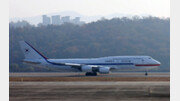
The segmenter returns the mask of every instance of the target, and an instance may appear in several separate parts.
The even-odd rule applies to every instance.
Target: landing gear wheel
[[[148,76],[148,73],[146,71],[145,76]]]
[[[89,76],[97,76],[97,73],[95,72],[86,72],[86,74],[84,75]]]
[[[95,75],[93,76],[97,76],[97,72],[92,73]]]
[[[90,72],[86,72],[85,76],[86,74],[86,76],[90,76]]]

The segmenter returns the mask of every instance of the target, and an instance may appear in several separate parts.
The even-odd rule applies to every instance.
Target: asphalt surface
[[[169,101],[170,99],[170,83],[168,82],[147,82],[143,81],[135,82],[82,82],[78,81],[80,82],[10,82],[9,85],[9,91],[10,101],[93,101],[123,101]]]
[[[75,72],[71,73],[66,73],[56,72],[48,73],[44,73],[40,72],[42,73],[10,73],[9,76],[12,77],[86,77],[85,74],[86,73],[79,73],[81,72],[73,73]],[[102,74],[98,74],[97,77],[143,77],[147,77],[147,76],[145,76],[145,72],[120,72],[118,73]],[[167,72],[150,72],[148,73],[148,77],[166,77],[170,77],[170,74]]]
[[[147,76],[144,75],[144,72],[119,72],[121,73],[100,74],[96,77],[87,77],[82,73],[10,73],[9,94],[10,101],[93,101],[131,101],[170,101],[170,86],[169,77],[170,77],[169,73],[164,73],[152,72]]]

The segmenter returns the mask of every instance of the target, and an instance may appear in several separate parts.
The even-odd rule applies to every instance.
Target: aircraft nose
[[[157,64],[161,65],[162,64],[158,61],[157,60]]]
[[[156,63],[159,67],[161,64],[159,61],[155,60],[154,59],[155,65]]]

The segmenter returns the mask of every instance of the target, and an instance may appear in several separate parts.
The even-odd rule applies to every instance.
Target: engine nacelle
[[[110,70],[110,68],[108,67],[100,67],[99,69],[99,73],[104,74],[108,74]]]
[[[85,65],[81,67],[81,71],[84,72],[92,72],[92,67],[87,65]]]

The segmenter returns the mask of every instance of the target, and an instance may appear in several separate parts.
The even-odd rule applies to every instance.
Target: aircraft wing
[[[105,66],[92,65],[81,64],[75,63],[62,63],[50,62],[51,63],[55,65],[60,65],[71,66],[73,68],[79,69],[80,70],[82,66],[88,66],[93,68],[96,69],[103,67]],[[114,69],[110,67],[108,67],[111,69]],[[107,66],[106,65],[106,67],[107,67]]]
[[[51,62],[47,61],[50,63],[56,65],[64,65],[66,66],[79,67],[87,65],[85,64],[72,63],[61,63]],[[95,67],[99,67],[101,66],[93,65],[89,65],[88,66]]]

